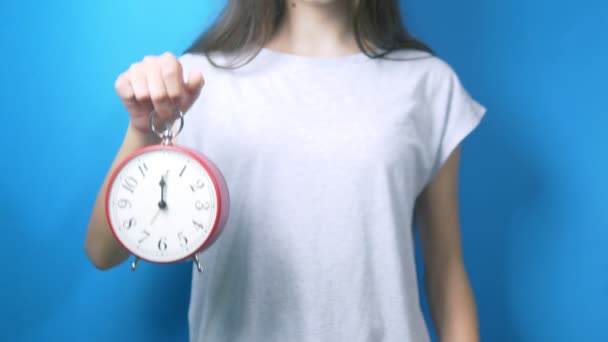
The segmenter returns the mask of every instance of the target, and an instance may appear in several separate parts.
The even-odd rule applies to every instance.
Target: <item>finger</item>
[[[117,93],[123,102],[126,107],[135,107],[139,104],[135,98],[134,91],[131,85],[129,78],[129,74],[125,72],[119,75],[115,82],[115,89]]]
[[[117,79],[115,83],[115,88],[124,105],[128,112],[132,113],[135,117],[146,114],[152,109],[152,105],[147,101],[141,102],[137,100],[134,89],[133,84],[131,81],[131,72],[123,72]]]
[[[192,97],[198,96],[198,94],[201,90],[204,84],[204,79],[202,73],[201,73],[197,71],[191,71],[188,76],[188,79],[186,84],[186,88],[191,96]]]
[[[161,120],[165,121],[171,118],[175,109],[168,96],[167,90],[166,90],[158,60],[152,57],[148,57],[144,60],[146,71],[146,78],[148,90],[150,93],[150,98],[156,113]]]
[[[176,109],[183,110],[186,105],[188,100],[185,85],[183,78],[183,73],[181,65],[176,57],[169,53],[165,53],[160,58],[160,67],[165,87],[169,98]]]
[[[141,63],[137,63],[132,65],[128,72],[129,74],[129,80],[132,88],[134,92],[134,96],[136,100],[139,104],[143,106],[150,107],[150,96],[147,83],[147,79],[144,67]]]

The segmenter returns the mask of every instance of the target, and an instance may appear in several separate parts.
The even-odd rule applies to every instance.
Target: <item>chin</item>
[[[304,3],[313,4],[319,4],[323,5],[328,4],[333,4],[342,2],[344,0],[294,0],[288,0],[291,1]]]

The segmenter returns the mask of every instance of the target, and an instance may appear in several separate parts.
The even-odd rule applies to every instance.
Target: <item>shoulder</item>
[[[185,53],[178,57],[184,71],[184,72],[193,71],[199,71],[203,72],[213,68],[213,64],[210,61],[207,55],[200,53]]]
[[[389,63],[394,63],[397,65],[411,65],[418,69],[445,71],[447,69],[451,69],[450,65],[443,59],[437,55],[426,51],[411,49],[399,49],[390,52],[382,59]]]
[[[184,53],[178,58],[181,64],[184,77],[186,79],[191,72],[199,72],[202,74],[205,81],[205,87],[206,91],[202,94],[207,94],[212,89],[220,87],[228,80],[232,80],[235,76],[235,72],[225,66],[230,65],[230,60],[226,55],[218,53],[209,54],[203,53]]]
[[[388,60],[393,60],[395,70],[391,70],[398,76],[391,76],[395,82],[403,82],[416,98],[425,104],[425,110],[422,116],[443,123],[448,115],[453,112],[457,115],[469,116],[471,123],[483,115],[485,108],[473,98],[456,69],[446,60],[436,55],[421,51],[403,50],[388,55]]]
[[[226,71],[237,65],[247,59],[251,55],[245,52],[241,53],[228,53],[220,51],[208,52],[210,53],[200,52],[187,52],[179,57],[180,61],[187,67],[206,68],[213,69],[217,71]]]
[[[427,94],[431,94],[444,89],[455,82],[460,81],[457,73],[450,63],[441,57],[425,51],[409,49],[394,50],[385,56],[382,63],[387,65],[392,71],[395,76],[409,81],[413,81],[424,88]]]

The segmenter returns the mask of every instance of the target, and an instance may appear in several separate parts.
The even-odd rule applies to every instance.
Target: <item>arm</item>
[[[471,286],[464,266],[460,238],[460,229],[458,207],[458,174],[460,151],[460,146],[452,154],[427,187],[418,198],[416,206],[416,215],[419,225],[423,256],[424,260],[425,284],[431,313],[440,341],[445,342],[475,342],[479,341],[477,312]]]
[[[149,114],[153,109],[157,114],[160,122],[174,119],[176,105],[183,113],[188,110],[198,96],[204,83],[202,73],[191,71],[187,81],[184,80],[184,73],[180,60],[169,52],[159,56],[147,56],[140,62],[132,64],[128,71],[121,74],[116,80],[115,88],[130,116],[130,123],[120,148],[108,172],[98,193],[88,226],[85,244],[85,252],[93,264],[99,269],[105,270],[113,267],[123,262],[130,255],[115,238],[107,221],[105,213],[105,197],[110,175],[122,160],[135,151],[148,145],[159,143],[159,139],[149,129]]]
[[[105,214],[105,196],[108,185],[110,175],[120,162],[130,154],[138,149],[154,143],[158,143],[158,139],[150,133],[149,135],[134,129],[130,124],[121,146],[107,174],[97,195],[88,226],[85,243],[85,251],[89,259],[98,269],[105,270],[109,269],[121,263],[129,257],[129,253],[120,244],[113,235]]]

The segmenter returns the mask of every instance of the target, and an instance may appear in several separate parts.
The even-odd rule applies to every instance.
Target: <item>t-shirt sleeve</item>
[[[430,115],[431,121],[431,150],[433,154],[431,170],[429,177],[429,182],[445,163],[451,154],[461,143],[465,138],[477,128],[488,110],[471,96],[452,67],[439,59],[437,67],[432,73],[430,105],[431,111]]]

